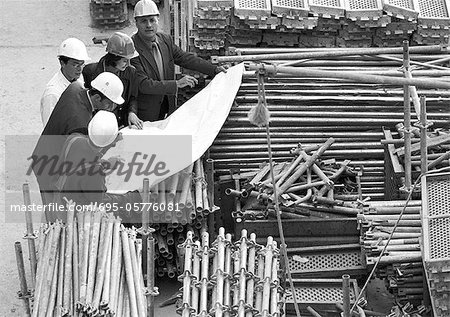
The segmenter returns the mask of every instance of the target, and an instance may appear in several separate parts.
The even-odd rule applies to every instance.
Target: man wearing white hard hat
[[[68,38],[61,43],[57,54],[61,68],[58,70],[47,84],[41,99],[40,105],[41,117],[44,127],[48,121],[49,117],[61,95],[64,91],[72,82],[77,81],[82,85],[84,84],[82,74],[83,67],[86,61],[90,60],[84,43],[78,39],[74,38]]]
[[[102,57],[98,63],[92,63],[85,66],[83,73],[86,88],[91,88],[91,81],[99,74],[106,71],[116,74],[122,81],[124,88],[122,96],[125,102],[117,107],[115,113],[120,127],[123,126],[134,125],[141,130],[143,122],[137,117],[137,103],[138,85],[135,67],[130,66],[130,59],[138,55],[136,51],[131,37],[121,32],[115,32],[108,40],[106,48],[107,54]]]
[[[60,97],[39,139],[31,157],[32,161],[32,168],[38,181],[42,195],[43,203],[48,204],[52,202],[56,175],[54,171],[59,166],[54,166],[51,158],[60,156],[62,147],[68,135],[76,133],[87,135],[88,131],[88,124],[93,116],[95,111],[102,110],[114,111],[116,104],[121,104],[125,101],[122,97],[123,89],[123,85],[120,79],[115,75],[108,72],[104,72],[97,76],[91,83],[92,89],[86,89],[76,82],[70,84]]]
[[[101,204],[109,203],[114,206],[114,210],[126,223],[131,215],[123,213],[119,213],[120,210],[126,210],[125,205],[143,202],[142,201],[139,191],[130,191],[124,194],[113,194],[107,193],[105,175],[107,168],[101,158],[106,149],[113,145],[119,134],[118,125],[115,115],[111,112],[99,110],[89,123],[88,128],[88,136],[82,135],[72,135],[68,137],[63,147],[64,156],[62,160],[69,167],[60,176],[57,182],[58,189],[61,191],[60,196],[65,197],[79,205],[87,206],[93,204]]]
[[[138,114],[139,118],[145,121],[154,121],[163,119],[176,110],[176,95],[178,90],[187,86],[192,87],[198,83],[196,78],[188,75],[186,75],[179,80],[175,80],[175,65],[202,73],[211,76],[227,69],[222,66],[217,66],[191,53],[184,51],[176,45],[170,35],[158,32],[159,15],[159,11],[156,4],[151,0],[141,0],[135,4],[134,13],[135,20],[138,31],[132,37],[139,56],[132,59],[131,63],[137,70],[139,77]]]

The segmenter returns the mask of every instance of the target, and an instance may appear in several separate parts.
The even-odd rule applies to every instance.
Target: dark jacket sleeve
[[[183,50],[175,44],[172,38],[169,35],[165,34],[163,36],[165,42],[172,47],[173,55],[175,64],[184,68],[200,72],[209,76],[214,77],[215,75],[216,66],[210,62],[199,57],[192,53]]]
[[[138,110],[137,95],[138,97],[139,87],[139,83],[136,68],[130,65],[127,69],[129,79],[130,83],[130,88],[129,97],[128,112],[132,112],[136,114],[137,114]]]
[[[144,94],[165,95],[175,95],[177,92],[177,86],[175,80],[165,80],[161,81],[150,78],[147,74],[145,68],[143,58],[141,55],[131,59],[131,65],[136,68],[136,73],[138,85],[139,92]]]

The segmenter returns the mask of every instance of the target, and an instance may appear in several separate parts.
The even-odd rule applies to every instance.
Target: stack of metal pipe
[[[186,241],[183,245],[184,253],[184,272],[179,278],[183,284],[181,302],[177,312],[184,317],[193,316],[234,316],[247,317],[256,315],[267,316],[281,316],[283,309],[283,291],[280,286],[279,263],[279,251],[276,244],[270,236],[265,247],[256,243],[256,235],[252,234],[248,237],[246,229],[242,231],[240,240],[233,243],[231,234],[225,234],[225,229],[220,227],[218,237],[213,243],[209,243],[209,235],[205,231],[202,235],[201,241],[194,241],[192,232],[187,233]]]
[[[79,213],[74,217],[73,209],[69,208],[66,226],[59,221],[55,223],[42,226],[40,231],[37,273],[36,278],[32,316],[135,316],[142,317],[147,316],[147,291],[145,287],[141,268],[142,248],[140,241],[136,239],[136,231],[132,229],[126,229],[121,223],[120,218],[115,218],[110,214],[97,210],[87,210]]]
[[[388,85],[373,85],[347,80],[313,77],[279,76],[267,78],[265,85],[266,98],[271,117],[270,127],[273,157],[278,162],[288,160],[290,155],[289,150],[300,142],[306,147],[324,142],[330,136],[336,140],[325,154],[323,158],[334,158],[338,163],[342,163],[349,158],[354,165],[364,165],[364,173],[361,179],[363,196],[370,196],[372,200],[383,199],[384,193],[384,153],[381,141],[384,137],[382,127],[395,129],[395,125],[403,120],[403,87]],[[216,172],[221,175],[228,174],[229,168],[238,168],[243,172],[254,170],[263,162],[267,161],[268,156],[264,129],[252,126],[248,120],[247,113],[258,101],[257,83],[254,74],[249,72],[244,79],[228,118],[210,149],[211,156],[215,161]],[[402,57],[398,54],[381,55],[339,56],[317,59],[305,59],[289,61],[290,65],[299,68],[308,67],[313,75],[315,70],[327,70],[341,73],[350,72],[375,75],[404,76],[398,69],[402,64]],[[447,126],[450,119],[448,108],[450,100],[448,91],[427,89],[417,89],[418,95],[427,95],[427,119],[433,121],[435,129]],[[432,63],[447,56],[437,51],[429,54],[411,53],[411,64],[423,68],[412,72],[414,78],[447,78],[450,74],[447,68]],[[258,55],[266,53],[305,53],[305,49],[267,48],[235,48],[234,53],[245,55]],[[287,62],[280,60],[269,61],[279,65]],[[437,69],[424,69],[423,64],[431,65]],[[417,117],[413,112],[412,121],[416,121]],[[311,49],[312,52],[320,52],[320,49]],[[399,136],[395,131],[393,138]]]
[[[384,279],[388,290],[394,295],[398,302],[403,304],[410,303],[414,304],[418,309],[423,310],[421,306],[426,290],[426,282],[423,271],[422,256],[420,246],[420,241],[422,233],[422,227],[420,215],[422,205],[420,200],[414,200],[409,203],[388,246],[381,260],[376,273],[378,277]],[[389,236],[404,207],[405,201],[385,201],[383,202],[372,202],[364,209],[364,213],[357,216],[362,230],[362,235],[361,240],[366,257],[367,264],[370,268],[377,261],[380,254],[387,242]]]
[[[183,243],[187,232],[191,230],[197,238],[201,236],[201,232],[208,230],[208,222],[212,216],[214,210],[211,196],[207,189],[206,176],[205,170],[201,158],[193,164],[189,166],[182,171],[155,185],[150,188],[149,200],[152,207],[150,217],[151,226],[155,229],[155,254],[156,258],[155,267],[157,275],[161,277],[167,274],[168,277],[173,278],[181,273],[181,267],[179,250],[176,246]]]
[[[334,142],[334,138],[330,138],[319,147],[307,148],[298,147],[292,150],[295,156],[290,162],[283,162],[274,166],[274,175],[281,201],[282,215],[286,218],[318,217],[323,218],[345,216],[354,217],[360,212],[355,201],[359,196],[357,177],[358,173],[348,165],[351,161],[347,160],[342,164],[336,164],[335,160],[320,160],[320,158]],[[227,188],[224,194],[234,196],[235,202],[235,207],[232,215],[236,221],[273,218],[275,214],[273,202],[273,190],[274,186],[269,170],[269,166],[266,164],[250,178],[241,182],[235,180],[235,188]],[[354,201],[344,201],[344,199]]]

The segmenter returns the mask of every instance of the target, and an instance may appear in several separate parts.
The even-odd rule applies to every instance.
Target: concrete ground
[[[93,62],[97,61],[105,52],[105,47],[93,44],[92,38],[99,35],[108,36],[115,31],[92,28],[89,10],[89,0],[0,0],[0,56],[2,61],[0,65],[0,107],[2,131],[0,141],[1,162],[5,162],[5,141],[11,140],[12,136],[39,135],[43,128],[40,116],[40,98],[46,84],[59,67],[56,55],[59,44],[68,37],[77,37],[85,43]],[[21,186],[25,181],[29,182],[32,191],[32,201],[38,203],[40,198],[37,192],[38,188],[34,176],[25,177],[26,157],[13,157],[16,164],[8,165],[8,171],[5,171],[5,164],[0,164],[0,312],[0,317],[25,316],[22,303],[17,297],[17,293],[20,289],[14,250],[14,241],[21,241],[24,254],[26,270],[29,276],[27,244],[23,237],[26,228],[23,215],[18,215],[13,219],[8,216],[5,220],[5,198],[16,197],[18,203],[22,203]],[[179,286],[176,282],[169,283],[165,281],[161,294],[157,299],[157,303],[162,301],[174,293]],[[162,310],[158,310],[156,316],[176,316],[173,305]],[[135,27],[131,25],[121,30],[130,35],[134,33]],[[17,145],[31,152],[21,141]],[[5,197],[5,189],[9,194]]]

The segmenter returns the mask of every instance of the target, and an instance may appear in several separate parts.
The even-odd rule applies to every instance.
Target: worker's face
[[[95,109],[98,110],[114,111],[117,105],[109,99],[105,97],[105,98],[102,99],[98,94],[91,98]]]
[[[140,17],[135,18],[138,31],[138,34],[146,40],[153,41],[155,41],[156,37],[156,33],[158,30],[158,16],[144,16]]]
[[[61,70],[65,77],[71,82],[76,80],[81,76],[83,68],[84,68],[85,62],[81,60],[72,59],[68,59],[67,63],[60,61],[61,66]]]
[[[122,58],[116,62],[116,64],[115,68],[119,70],[120,71],[124,71],[127,67],[129,64],[129,59],[125,58]]]

